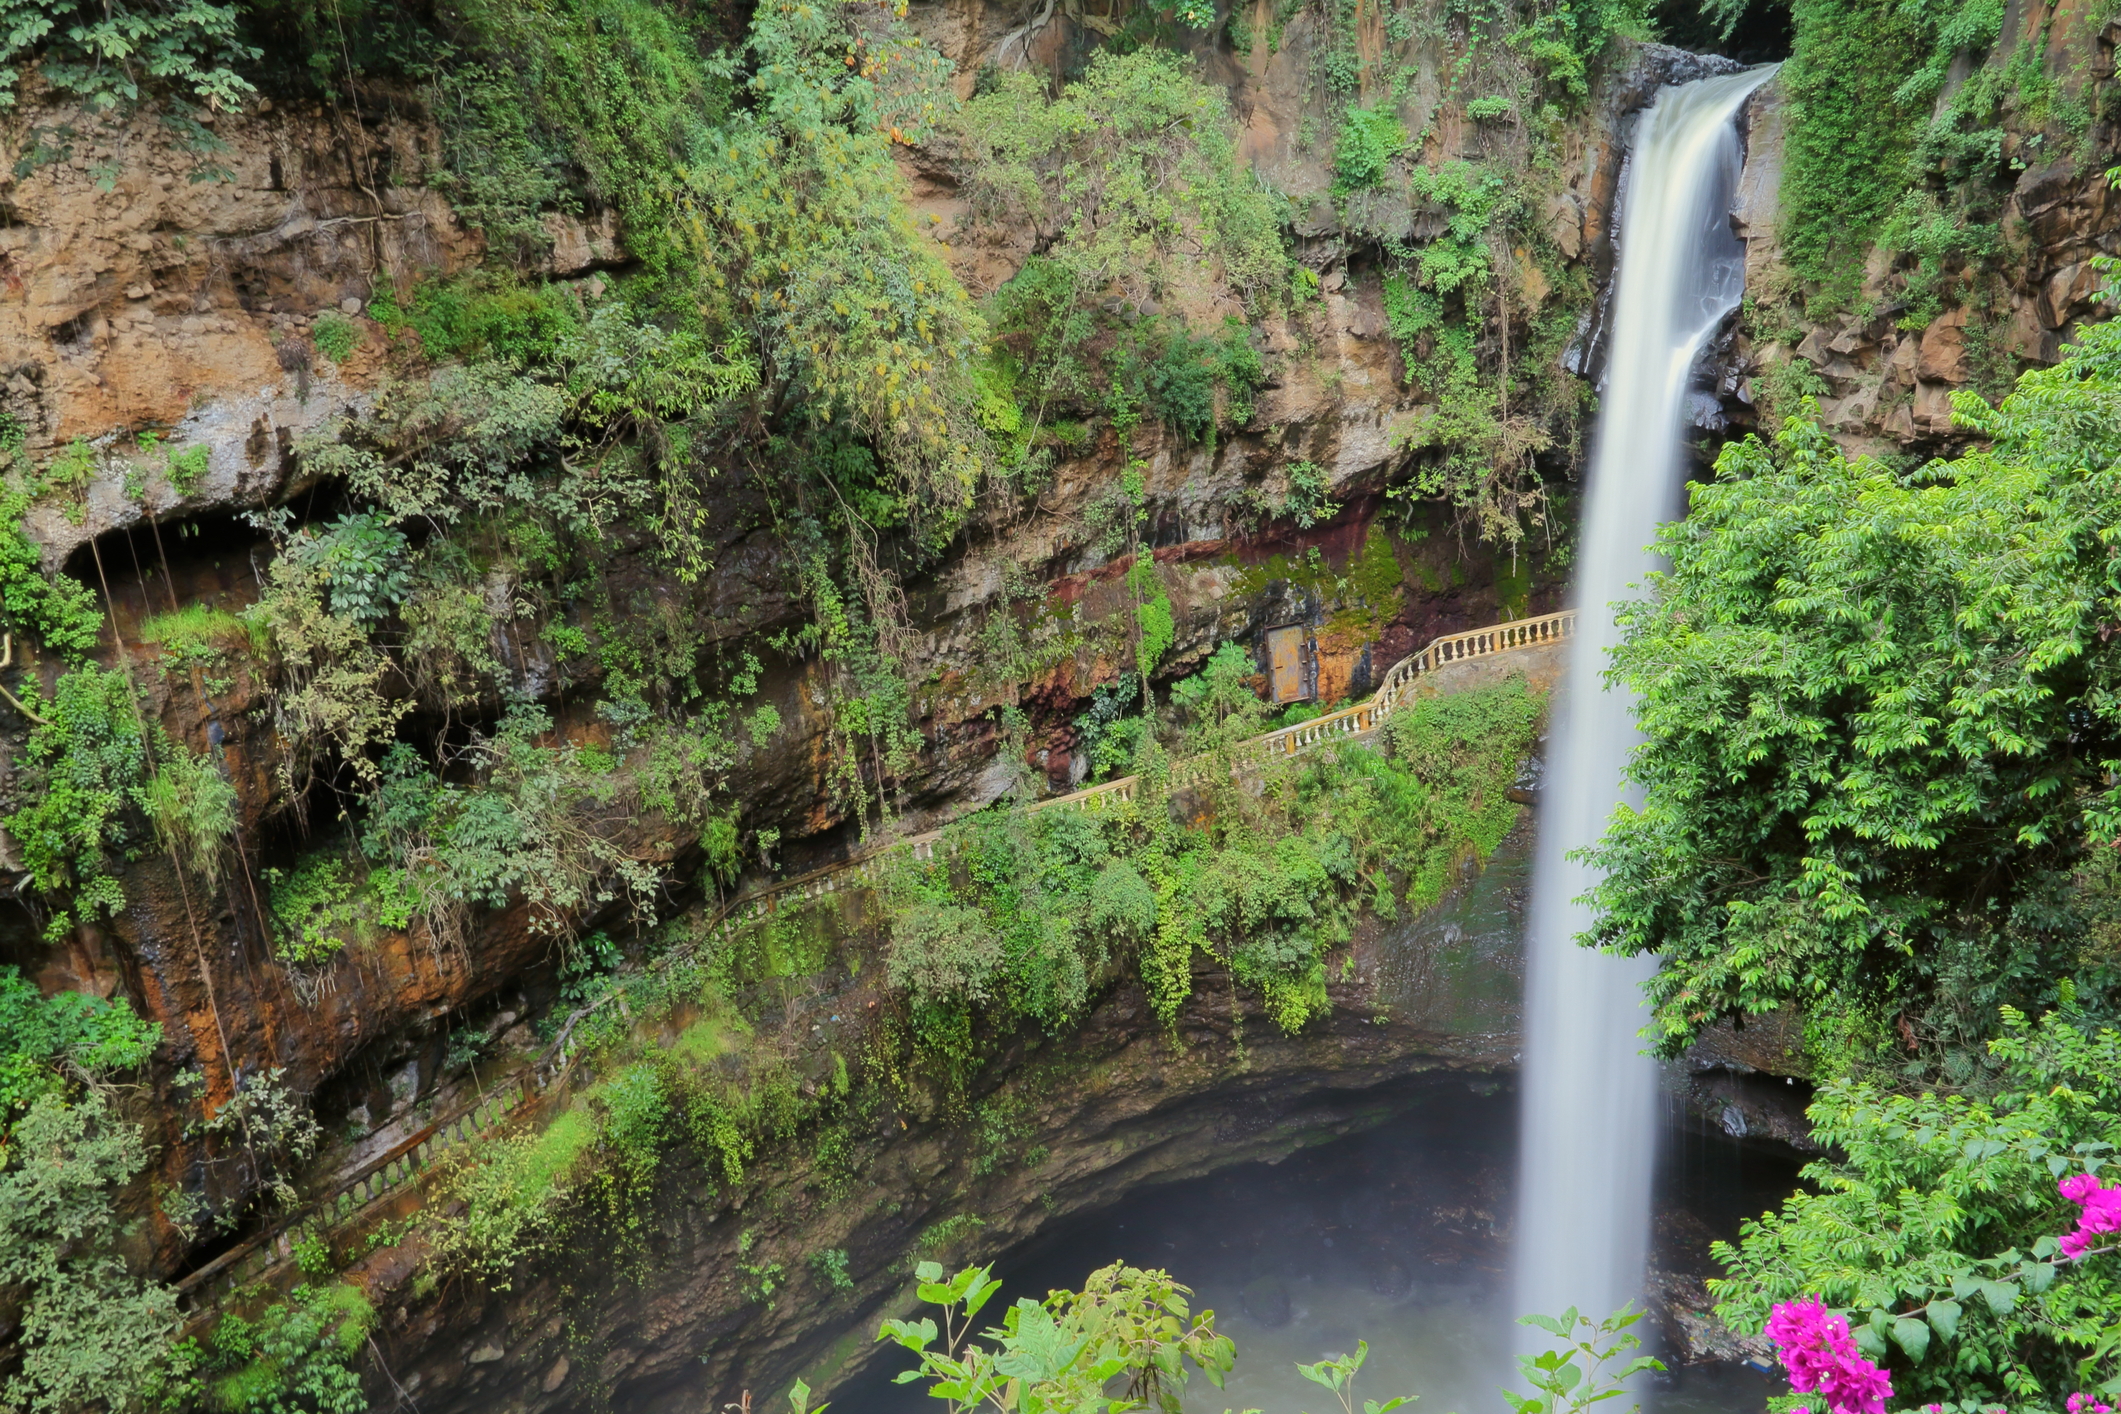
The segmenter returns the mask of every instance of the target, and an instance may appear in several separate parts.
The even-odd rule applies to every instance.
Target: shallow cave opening
[[[1702,0],[1661,0],[1654,15],[1660,40],[1692,52],[1720,54],[1749,65],[1782,61],[1789,57],[1793,45],[1794,23],[1790,7],[1781,0],[1753,0],[1741,13],[1727,38],[1723,33],[1723,18],[1706,13]]]
[[[107,575],[111,592],[135,620],[203,601],[236,610],[255,599],[259,565],[269,556],[270,541],[236,514],[210,514],[153,524],[145,520],[106,531],[78,545],[66,559],[65,572],[102,593],[101,579]]]

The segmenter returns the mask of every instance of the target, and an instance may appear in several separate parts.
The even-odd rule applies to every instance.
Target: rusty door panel
[[[1305,696],[1304,647],[1305,631],[1300,625],[1270,630],[1267,635],[1270,665],[1271,697],[1276,704],[1300,700]]]

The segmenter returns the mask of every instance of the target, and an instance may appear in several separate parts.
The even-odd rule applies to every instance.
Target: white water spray
[[[1589,869],[1565,856],[1597,840],[1622,793],[1622,767],[1637,738],[1626,691],[1603,690],[1608,649],[1618,640],[1611,607],[1653,566],[1647,548],[1659,523],[1681,510],[1683,411],[1693,367],[1704,345],[1743,294],[1743,249],[1728,221],[1741,161],[1733,117],[1744,100],[1772,71],[1757,70],[1665,88],[1639,125],[1624,195],[1608,376],[1595,440],[1574,594],[1580,612],[1564,698],[1557,707],[1544,780],[1527,952],[1520,1191],[1514,1311],[1557,1314],[1570,1305],[1596,1320],[1643,1294],[1655,1139],[1657,1071],[1637,1034],[1644,1020],[1641,987],[1655,960],[1606,957],[1575,942],[1592,920],[1578,900],[1593,882]]]

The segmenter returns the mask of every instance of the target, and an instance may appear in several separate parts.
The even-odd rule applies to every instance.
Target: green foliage
[[[1368,109],[1351,106],[1345,113],[1334,147],[1334,188],[1337,195],[1373,187],[1382,183],[1391,161],[1408,147],[1408,136],[1396,113],[1387,107]]]
[[[1074,720],[1078,748],[1089,759],[1091,779],[1102,779],[1131,767],[1151,723],[1143,715],[1126,715],[1142,697],[1140,676],[1126,673],[1114,681],[1093,688],[1089,708]]]
[[[1356,1376],[1366,1361],[1368,1350],[1367,1342],[1359,1340],[1356,1351],[1351,1354],[1325,1358],[1310,1365],[1299,1364],[1295,1367],[1301,1376],[1333,1394],[1341,1404],[1345,1414],[1355,1414],[1353,1383]],[[1394,1397],[1385,1401],[1363,1400],[1361,1414],[1387,1414],[1412,1402],[1408,1397]]]
[[[595,1125],[585,1105],[567,1109],[538,1132],[501,1135],[478,1146],[476,1154],[462,1150],[442,1175],[437,1196],[421,1213],[422,1229],[440,1271],[472,1273],[499,1291],[508,1291],[526,1262],[548,1248],[567,1227],[569,1193],[578,1165],[595,1141]]]
[[[1533,1392],[1529,1396],[1505,1390],[1504,1395],[1515,1414],[1569,1414],[1626,1394],[1628,1380],[1637,1375],[1667,1368],[1653,1357],[1628,1355],[1642,1343],[1629,1329],[1645,1314],[1629,1305],[1601,1321],[1582,1315],[1572,1306],[1559,1317],[1526,1315],[1518,1323],[1543,1330],[1563,1343],[1536,1355],[1517,1356],[1521,1374]],[[1605,1368],[1613,1361],[1622,1361],[1616,1368]]]
[[[1505,796],[1536,740],[1544,700],[1518,680],[1490,689],[1421,698],[1399,710],[1386,724],[1395,760],[1420,789],[1417,807],[1428,819],[1422,835],[1406,834],[1395,840],[1395,862],[1410,878],[1409,904],[1424,908],[1441,896],[1451,865],[1468,849],[1483,859],[1497,847],[1518,813]],[[1398,796],[1381,775],[1372,788]],[[1381,806],[1388,818],[1406,806]]]
[[[602,930],[579,940],[569,949],[558,973],[560,999],[572,1009],[594,1001],[610,990],[613,975],[624,961],[624,955],[618,945]]]
[[[12,966],[0,967],[0,1153],[15,1124],[37,1099],[48,1094],[64,1098],[75,1080],[99,1081],[145,1064],[162,1038],[161,1025],[140,1020],[123,1000],[107,1001],[83,992],[63,991],[46,997]]]
[[[1145,48],[1126,54],[1096,52],[1082,78],[1050,98],[1037,74],[1024,69],[1005,74],[991,91],[969,100],[956,124],[970,173],[964,191],[977,220],[1029,229],[1083,299],[1101,294],[1116,279],[1137,299],[1161,289],[1175,259],[1217,259],[1230,286],[1255,301],[1284,287],[1288,265],[1272,203],[1238,171],[1226,97],[1188,72],[1183,61],[1167,51]]]
[[[1345,941],[1355,909],[1365,904],[1390,916],[1405,902],[1421,908],[1441,894],[1453,863],[1490,852],[1519,810],[1503,796],[1535,734],[1541,702],[1519,683],[1417,703],[1399,713],[1390,760],[1362,747],[1312,754],[1267,770],[1266,790],[1258,799],[1229,782],[1235,743],[1257,732],[1264,709],[1251,688],[1252,664],[1240,648],[1224,644],[1200,675],[1174,686],[1174,705],[1185,718],[1192,781],[1214,804],[1193,828],[1173,825],[1158,798],[1085,811],[985,812],[951,828],[956,864],[903,862],[886,887],[893,928],[893,979],[912,999],[917,1027],[938,1056],[966,1060],[972,1009],[1000,1024],[1017,1015],[1057,1032],[1078,1017],[1113,965],[1129,957],[1140,968],[1159,1016],[1171,1019],[1190,992],[1194,951],[1224,960],[1243,984],[1260,992],[1278,1024],[1293,1031],[1326,1005],[1324,954]]]
[[[1636,691],[1645,739],[1629,770],[1645,790],[1641,809],[1622,808],[1592,856],[1600,868],[1598,942],[1665,960],[1651,987],[1659,1047],[1676,1051],[1715,1017],[1769,1010],[1789,1001],[1900,1010],[1945,1044],[1977,1042],[2000,1000],[2040,1001],[2076,946],[2050,895],[2082,847],[2121,835],[2121,800],[2113,792],[2116,658],[2099,629],[2117,613],[2110,567],[2121,460],[2121,325],[2094,326],[2057,367],[2027,373],[1999,409],[1960,393],[1954,410],[1988,447],[1907,477],[1866,456],[1850,461],[1811,423],[1793,418],[1771,448],[1751,439],[1725,449],[1715,483],[1693,487],[1691,515],[1659,538],[1672,569],[1651,579],[1652,599],[1626,609],[1614,673]]]
[[[209,756],[196,756],[172,742],[156,728],[158,765],[137,796],[163,849],[211,887],[219,883],[226,859],[226,846],[238,828],[240,800],[234,786]]]
[[[1238,172],[1225,95],[1195,78],[1168,52],[1145,48],[1123,55],[1101,51],[1081,79],[1051,97],[1033,73],[1013,72],[971,100],[954,126],[964,153],[972,223],[1038,230],[1039,253],[993,295],[989,311],[1000,347],[995,367],[1004,370],[1019,411],[1017,439],[1030,446],[1051,421],[1102,413],[1125,435],[1149,412],[1190,441],[1210,439],[1219,426],[1247,424],[1266,371],[1242,321],[1227,318],[1219,335],[1196,335],[1182,319],[1156,313],[1155,299],[1166,298],[1206,260],[1218,261],[1225,280],[1254,306],[1279,297],[1289,269],[1271,199]]]
[[[1794,0],[1794,48],[1778,79],[1792,104],[1777,234],[1796,275],[1812,284],[1807,300],[1815,318],[1851,301],[1862,281],[1865,257],[1874,241],[1917,262],[1909,277],[1910,320],[1937,299],[1936,284],[1946,258],[1987,256],[1994,238],[1967,209],[1996,210],[2004,120],[2015,113],[2027,128],[2044,125],[2046,98],[2018,64],[1981,63],[2001,34],[2005,8],[2000,0],[1936,0],[1912,5],[1875,0]],[[1969,80],[1944,93],[1947,70],[1960,57],[1975,63]],[[1911,231],[1909,204],[1934,214]],[[1724,10],[1732,24],[1744,6],[1731,5]]]
[[[284,786],[297,791],[336,764],[349,768],[358,780],[373,783],[377,771],[367,752],[390,737],[412,702],[393,699],[384,688],[394,666],[361,624],[332,612],[327,599],[332,589],[321,557],[282,554],[270,564],[260,599],[242,614],[254,637],[271,646],[281,681],[269,704],[284,753],[279,769]]]
[[[714,738],[666,736],[661,745],[679,757],[665,762],[660,801],[653,759],[635,783],[585,764],[578,744],[540,745],[553,725],[541,707],[523,705],[511,709],[490,735],[476,734],[461,759],[468,782],[444,781],[405,742],[393,745],[380,764],[361,835],[363,854],[392,873],[391,894],[402,900],[399,915],[379,914],[379,920],[400,928],[417,916],[436,939],[455,937],[468,910],[524,903],[535,930],[565,935],[580,914],[622,897],[644,914],[657,881],[654,867],[635,859],[598,822],[607,807],[629,783],[642,792],[641,801],[683,821],[683,809],[669,791],[687,775],[702,797],[706,790],[699,774],[727,760],[727,746]]]
[[[274,952],[283,962],[296,967],[314,967],[330,961],[344,948],[347,934],[362,916],[344,859],[327,850],[304,858],[291,872],[269,867],[264,873],[269,892],[274,931]]]
[[[1775,1303],[1809,1294],[1846,1313],[1864,1355],[1889,1367],[1896,1396],[1914,1402],[1966,1400],[2041,1411],[2059,1409],[2064,1390],[2102,1388],[2121,1371],[2109,1332],[2121,1325],[2121,1289],[2109,1259],[2057,1260],[2056,1236],[2069,1230],[2079,1211],[2057,1196],[2056,1180],[2074,1173],[2107,1174],[2121,1136],[2121,1035],[2103,1028],[2091,1034],[2081,1013],[2054,1012],[2037,1024],[2006,1008],[1984,1097],[1946,1093],[1896,1094],[1866,1082],[1834,1081],[1822,1089],[1809,1111],[1814,1134],[1832,1155],[1805,1168],[1808,1189],[1743,1228],[1739,1244],[1715,1246],[1728,1275],[1711,1283],[1723,1319],[1742,1332],[1758,1331]]]
[[[359,1287],[344,1283],[298,1286],[286,1301],[268,1307],[254,1319],[225,1315],[211,1333],[205,1367],[210,1373],[206,1380],[207,1401],[212,1408],[232,1414],[359,1414],[370,1407],[354,1364],[376,1322],[376,1312]]]
[[[1197,754],[1215,754],[1226,758],[1238,743],[1260,733],[1266,709],[1253,685],[1258,675],[1252,656],[1236,643],[1223,643],[1213,651],[1199,673],[1174,685],[1171,704],[1183,713],[1188,722],[1187,749]]]
[[[1579,278],[1544,263],[1542,279],[1566,295],[1547,304],[1519,303],[1533,338],[1510,353],[1499,347],[1515,318],[1488,335],[1490,304],[1501,316],[1510,287],[1525,280],[1516,268],[1496,269],[1494,251],[1516,241],[1540,249],[1536,212],[1525,187],[1498,170],[1455,159],[1438,167],[1416,167],[1409,180],[1410,193],[1442,217],[1443,232],[1418,248],[1393,247],[1396,267],[1384,278],[1383,303],[1388,327],[1401,353],[1408,382],[1421,393],[1427,409],[1396,434],[1402,447],[1417,454],[1411,478],[1388,489],[1394,497],[1440,500],[1451,507],[1461,527],[1515,551],[1530,530],[1544,524],[1544,493],[1533,457],[1554,445],[1554,426],[1566,423],[1582,402],[1582,390],[1556,373],[1557,359],[1575,327],[1572,303],[1587,294]]]
[[[564,342],[581,331],[582,312],[574,296],[563,287],[528,285],[506,277],[476,273],[452,281],[424,281],[413,286],[409,305],[402,305],[387,288],[371,304],[368,314],[392,334],[407,330],[418,336],[420,349],[428,358],[459,360],[466,363],[490,361],[514,370],[554,363]],[[352,326],[347,322],[343,342],[350,352]],[[319,349],[330,354],[318,332]]]
[[[755,1233],[747,1229],[739,1234],[736,1252],[740,1288],[747,1299],[762,1305],[771,1305],[774,1296],[784,1282],[786,1270],[782,1264],[752,1256],[756,1245]]]
[[[1002,961],[1002,947],[977,908],[922,899],[893,915],[886,973],[893,985],[909,993],[917,1004],[980,1003],[990,1000],[992,985]]]
[[[1916,266],[1905,274],[1905,310],[1895,322],[1905,331],[1925,329],[1946,306],[1946,278],[1953,263],[1979,260],[1994,254],[1998,247],[1998,231],[1994,224],[1969,223],[1963,212],[1947,211],[1935,194],[1925,189],[1905,193],[1878,235],[1882,245],[1902,255],[1915,257]]]
[[[55,90],[82,98],[94,111],[132,107],[151,89],[167,86],[210,110],[237,110],[257,90],[236,70],[260,52],[239,42],[239,5],[199,0],[0,0],[0,108],[13,108],[23,71],[32,66]]]
[[[1326,496],[1326,471],[1309,460],[1300,459],[1287,464],[1283,469],[1287,482],[1287,492],[1273,508],[1276,514],[1292,520],[1299,528],[1308,529],[1337,513],[1341,507]]]
[[[942,1328],[931,1318],[885,1320],[878,1334],[913,1353],[920,1363],[902,1379],[925,1380],[953,1414],[968,1414],[991,1403],[1027,1414],[1061,1414],[1093,1407],[1178,1414],[1190,1375],[1197,1370],[1219,1389],[1234,1360],[1234,1342],[1215,1332],[1213,1312],[1192,1313],[1188,1300],[1192,1293],[1164,1272],[1113,1264],[1090,1274],[1081,1292],[1055,1291],[1043,1303],[1024,1297],[1003,1311],[1000,1324],[984,1333],[989,1346],[970,1340],[974,1320],[1000,1286],[985,1267],[967,1268],[945,1282],[940,1265],[926,1261],[916,1267],[920,1300],[942,1307]],[[1124,1379],[1124,1396],[1111,1402],[1106,1388]]]
[[[311,339],[317,350],[334,364],[343,364],[353,351],[358,340],[358,330],[351,320],[340,314],[328,312],[318,317],[311,331]]]
[[[128,1229],[117,1209],[116,1194],[149,1160],[138,1127],[114,1117],[105,1094],[92,1089],[76,1104],[54,1089],[38,1094],[14,1126],[7,1149],[35,1159],[0,1166],[0,1279],[20,1301],[14,1334],[19,1361],[0,1390],[9,1406],[41,1414],[62,1414],[97,1402],[124,1409],[162,1393],[182,1369],[172,1343],[179,1324],[173,1290],[132,1277],[116,1248]],[[142,1039],[135,1035],[119,1043],[121,1050]]]
[[[182,494],[189,494],[209,466],[210,448],[202,443],[168,455],[165,465],[165,474],[172,487]]]
[[[362,625],[387,616],[411,591],[407,537],[374,514],[347,514],[321,530],[303,529],[281,552],[298,570],[308,573],[324,585],[332,615]]]
[[[94,651],[100,634],[103,616],[92,591],[66,573],[46,574],[38,545],[25,533],[20,522],[32,499],[21,490],[0,491],[0,631],[35,639],[71,663],[82,663]]]
[[[813,1254],[810,1260],[812,1268],[822,1283],[835,1292],[853,1290],[854,1283],[849,1273],[849,1258],[845,1249],[823,1249]]]
[[[1655,6],[1642,0],[1562,0],[1554,5],[1537,7],[1530,20],[1508,36],[1509,46],[1539,75],[1548,92],[1563,109],[1579,107],[1589,99],[1593,69],[1617,38],[1649,39],[1655,32]]]
[[[48,703],[32,690],[25,699],[44,720],[32,730],[15,764],[4,827],[15,841],[34,888],[87,920],[112,915],[125,901],[115,870],[138,848],[141,833],[133,822],[147,772],[147,737],[130,677],[123,671],[81,667],[60,677]],[[48,936],[61,936],[73,923],[72,913],[55,910],[47,927]]]

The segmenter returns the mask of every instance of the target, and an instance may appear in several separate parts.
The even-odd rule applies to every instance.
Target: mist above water
[[[1594,881],[1589,868],[1567,856],[1597,840],[1622,794],[1622,767],[1638,739],[1626,691],[1602,687],[1609,649],[1619,640],[1612,609],[1654,565],[1648,550],[1660,522],[1678,513],[1685,468],[1683,414],[1693,368],[1704,346],[1743,295],[1744,251],[1728,221],[1742,160],[1733,118],[1746,97],[1772,74],[1766,68],[1665,88],[1639,123],[1624,187],[1608,373],[1594,445],[1573,599],[1580,611],[1567,680],[1549,740],[1526,952],[1518,1233],[1513,1290],[1515,1312],[1559,1313],[1569,1305],[1597,1318],[1643,1295],[1658,1117],[1656,1066],[1642,1051],[1642,983],[1655,969],[1655,959],[1606,957],[1575,942],[1593,920],[1580,898]]]

